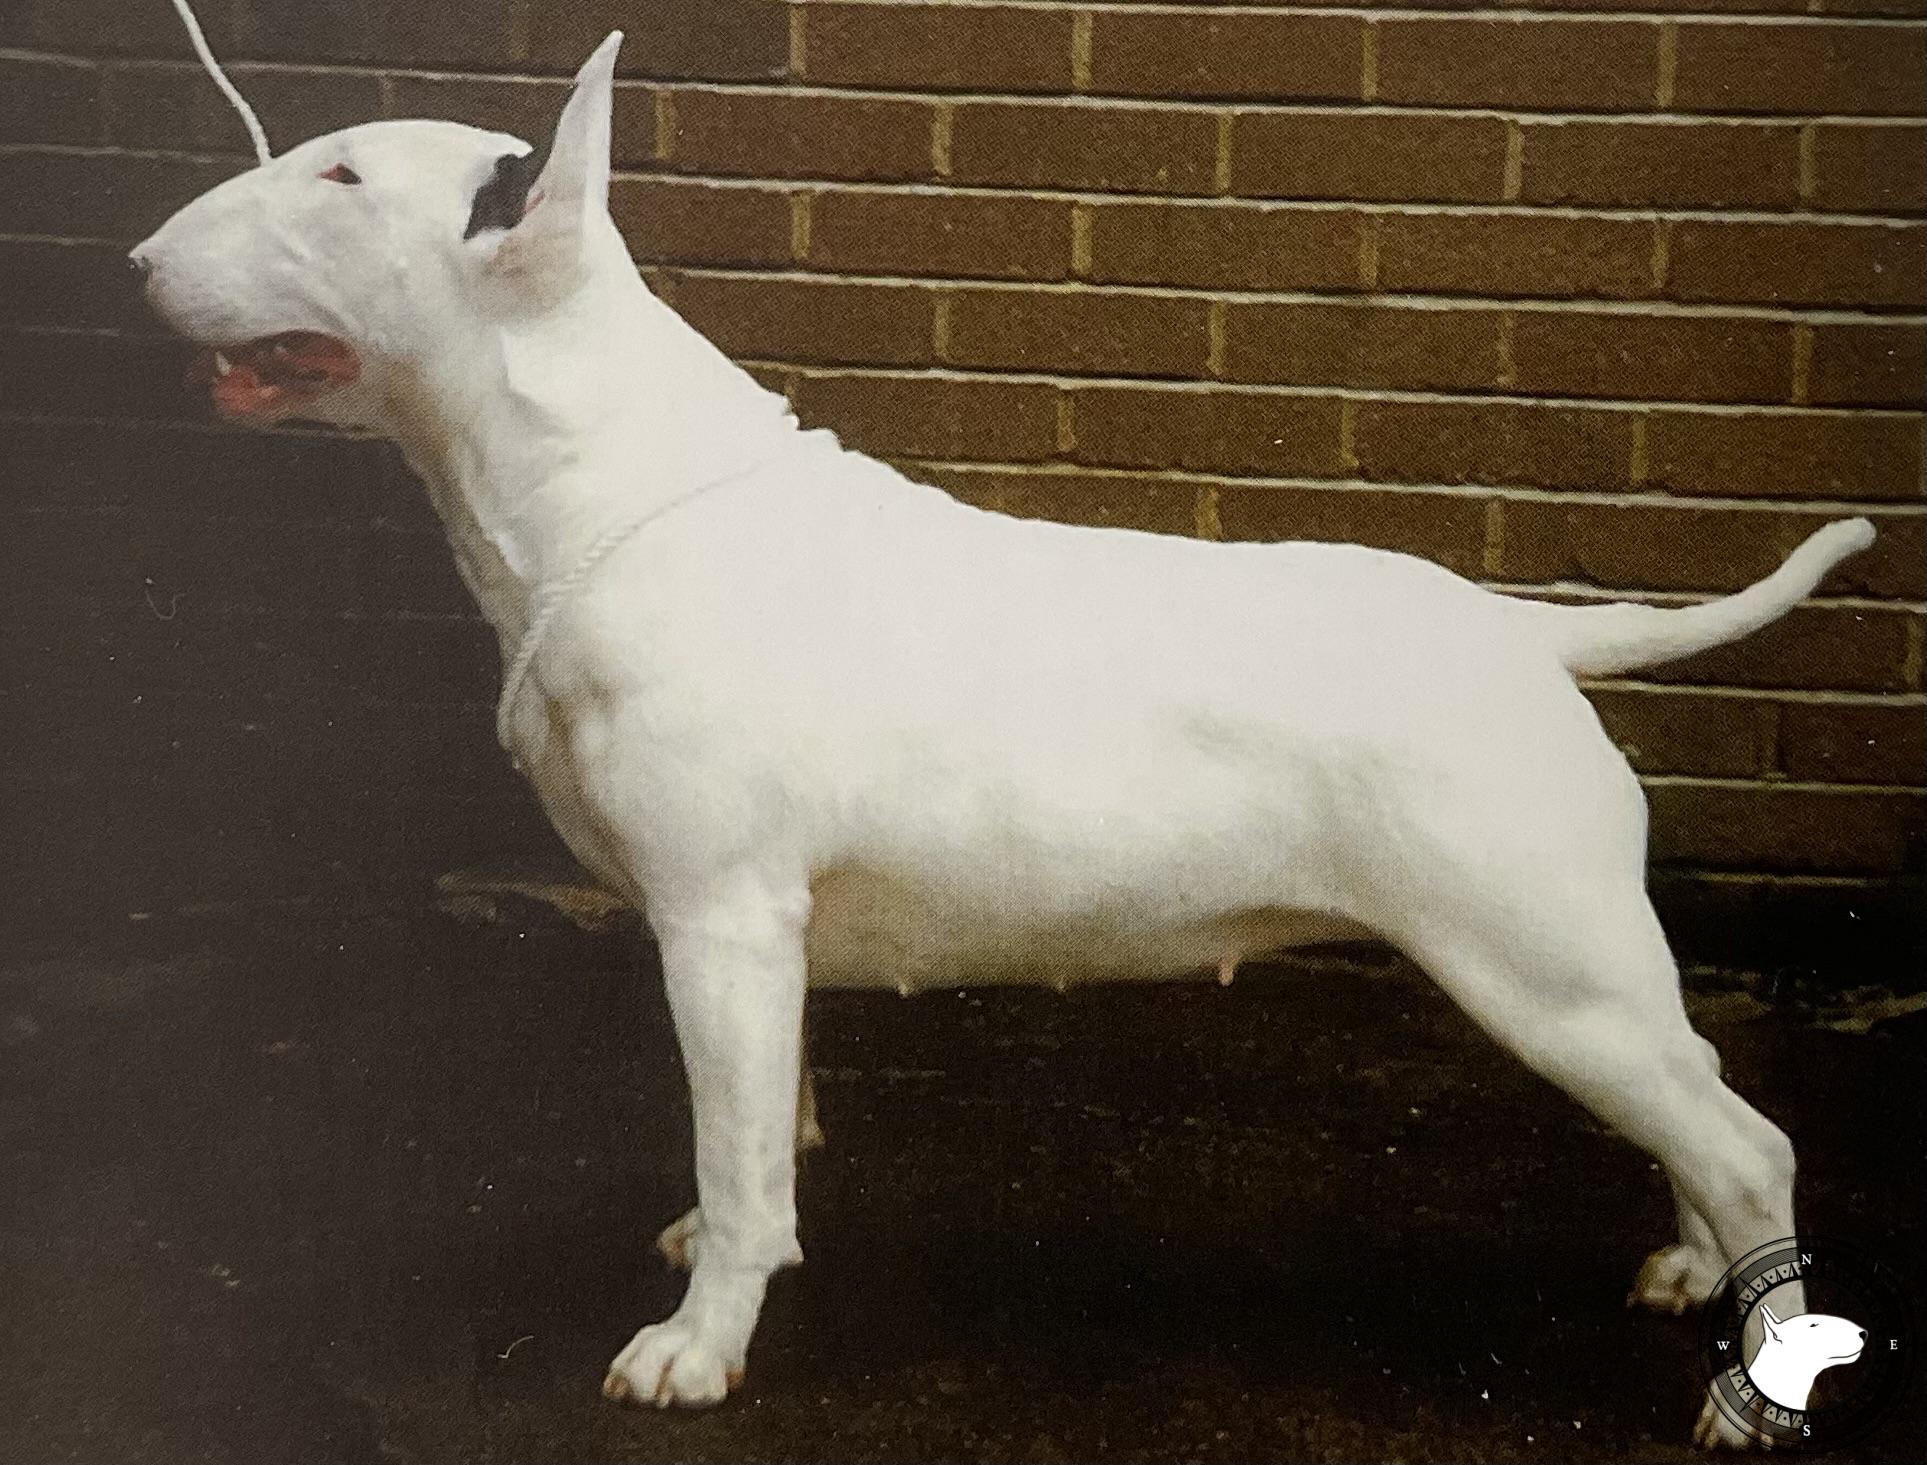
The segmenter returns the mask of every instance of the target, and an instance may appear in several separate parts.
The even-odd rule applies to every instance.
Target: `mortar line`
[[[1655,93],[1657,110],[1669,110],[1674,102],[1676,88],[1679,30],[1678,20],[1669,17],[1660,23],[1658,36]]]
[[[856,270],[778,270],[756,266],[678,262],[675,267],[694,274],[783,283],[868,283],[872,285],[958,285],[979,291],[1015,291],[1019,293],[1092,293],[1096,295],[1142,295],[1186,301],[1221,298],[1237,305],[1325,305],[1356,310],[1531,310],[1561,314],[1621,314],[1675,318],[1707,318],[1863,326],[1922,326],[1927,317],[1898,310],[1851,310],[1693,301],[1626,301],[1588,297],[1572,299],[1530,299],[1500,295],[1433,295],[1421,292],[1365,295],[1356,289],[1253,289],[1084,280],[961,280],[955,276],[913,276]],[[115,243],[27,237],[31,243]]]
[[[1805,405],[1810,402],[1812,361],[1815,343],[1814,329],[1811,324],[1800,322],[1793,325],[1791,347],[1791,384],[1789,396],[1792,404]]]
[[[1582,111],[1435,102],[1362,104],[1340,98],[1277,101],[1260,96],[1237,99],[1239,107],[1283,112],[1322,111],[1508,116],[1538,121],[1627,121],[1765,126],[1818,120],[1831,123],[1900,126],[1919,121],[1922,113],[1815,113],[1800,111],[1736,114],[1717,111],[1664,113],[1634,110]],[[1179,97],[1005,91],[949,87],[924,89],[832,82],[702,79],[666,75],[622,77],[616,89],[666,83],[685,89],[930,100],[938,94],[960,101],[1105,103],[1128,107],[1196,109],[1197,101]],[[389,66],[357,61],[301,61],[237,54],[223,59],[224,68],[246,74],[277,72],[323,75],[390,75],[410,80],[479,81],[567,85],[570,68],[536,71],[480,63],[465,69],[418,65]],[[86,67],[115,59],[24,47],[0,47],[0,59]],[[1914,17],[1838,17],[1826,17],[1826,24],[1885,24],[1887,28],[1920,30],[1924,21]],[[200,68],[190,59],[136,56],[125,59],[140,68],[199,74]],[[1639,20],[1640,16],[1623,12],[1589,16],[1562,12],[1556,19],[1575,22]],[[1411,11],[1411,17],[1435,20],[1461,17],[1465,12]],[[1702,17],[1721,25],[1749,23],[1747,16],[1723,15]],[[1787,23],[1797,17],[1771,15],[1750,17],[1752,23]],[[1643,19],[1692,22],[1695,17],[1653,13]],[[1151,13],[1154,7],[1133,4],[1125,14]],[[1360,12],[1375,21],[1388,16],[1389,11]],[[1233,13],[1230,7],[1212,6],[1209,15]],[[1294,6],[1286,13],[1304,14],[1312,7]],[[1046,0],[1049,9],[1061,9],[1061,0]]]
[[[787,50],[786,63],[787,75],[793,80],[799,80],[807,76],[807,25],[805,8],[799,4],[791,4],[788,13]]]
[[[1365,491],[1445,498],[1483,499],[1494,494],[1512,502],[1633,509],[1718,509],[1799,514],[1816,520],[1845,516],[1909,520],[1921,517],[1918,510],[1889,513],[1890,505],[1832,501],[1789,503],[1710,497],[1684,498],[1599,491],[1543,489],[1517,485],[1412,483],[1352,478],[1245,474],[1223,469],[1156,469],[1140,465],[1046,464],[993,460],[913,459],[932,471],[1003,475],[1045,475],[1181,482],[1209,480],[1228,486],[1350,492]],[[1827,596],[1808,600],[1840,607],[1915,614],[1927,609],[1927,603],[1901,597]],[[1562,594],[1586,593],[1588,587],[1563,583],[1552,590]],[[1695,592],[1649,592],[1660,595],[1675,593],[1690,600]],[[1704,598],[1732,592],[1705,592]]]
[[[653,93],[654,106],[655,134],[653,141],[653,153],[658,161],[667,162],[673,158],[678,130],[675,101],[671,92],[665,88],[658,88]]]
[[[933,174],[938,178],[948,178],[952,173],[955,108],[954,103],[942,102],[937,106],[931,129],[931,162]]]
[[[1504,562],[1505,522],[1503,501],[1496,497],[1487,499],[1484,520],[1484,540],[1482,552],[1482,567],[1487,575],[1498,575]]]

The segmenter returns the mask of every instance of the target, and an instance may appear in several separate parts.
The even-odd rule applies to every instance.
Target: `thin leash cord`
[[[765,465],[760,463],[702,484],[660,505],[639,518],[605,531],[593,540],[568,573],[539,587],[532,598],[532,614],[503,677],[496,718],[498,742],[512,753],[509,725],[512,709],[552,621],[584,583],[616,551],[648,525],[710,491],[753,474]]]
[[[272,156],[264,129],[253,109],[230,80],[212,53],[199,23],[187,0],[171,0],[185,27],[195,53],[220,90],[240,115],[247,129],[259,164],[266,165]]]

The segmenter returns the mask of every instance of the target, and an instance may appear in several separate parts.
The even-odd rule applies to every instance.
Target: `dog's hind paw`
[[[702,1216],[700,1207],[695,1207],[663,1229],[656,1238],[656,1247],[671,1266],[684,1271],[690,1271],[696,1262],[702,1230]]]
[[[1705,1399],[1693,1432],[1693,1443],[1700,1449],[1709,1451],[1721,1449],[1740,1450],[1755,1448],[1770,1449],[1773,1443],[1770,1439],[1745,1428],[1731,1419],[1716,1403],[1709,1393]]]
[[[723,1401],[731,1389],[741,1384],[744,1374],[741,1360],[728,1360],[696,1334],[692,1327],[672,1320],[643,1328],[611,1364],[601,1390],[606,1398],[619,1403],[652,1404],[661,1409],[673,1404],[689,1407],[708,1407]]]
[[[1639,1306],[1661,1313],[1677,1316],[1703,1305],[1720,1281],[1724,1270],[1717,1261],[1683,1242],[1658,1249],[1646,1259],[1627,1298],[1627,1307]]]

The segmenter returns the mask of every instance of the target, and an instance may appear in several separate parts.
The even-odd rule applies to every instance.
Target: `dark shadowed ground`
[[[1697,1401],[1692,1324],[1627,1313],[1620,1301],[1643,1254],[1671,1232],[1671,1208],[1650,1165],[1488,1045],[1428,988],[1400,970],[1254,974],[1227,994],[1209,986],[812,999],[812,1046],[829,1145],[807,1168],[802,1199],[806,1266],[774,1283],[745,1395],[709,1415],[620,1411],[597,1397],[604,1364],[636,1327],[671,1308],[679,1286],[649,1242],[692,1199],[685,1096],[657,978],[636,936],[585,933],[521,911],[482,927],[433,913],[329,928],[314,915],[142,925],[74,945],[8,952],[0,984],[0,1453],[5,1461],[1680,1460]],[[1900,1263],[1919,1299],[1927,1026],[1912,1016],[1859,1035],[1819,1029],[1727,999],[1700,1012],[1738,1087],[1790,1129],[1801,1148],[1803,1222]],[[1918,1379],[1902,1410],[1839,1459],[1917,1460],[1927,1416]]]

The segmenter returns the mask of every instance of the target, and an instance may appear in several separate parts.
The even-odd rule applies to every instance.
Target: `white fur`
[[[1496,597],[1421,559],[1323,543],[1221,544],[1018,520],[975,510],[811,431],[644,289],[604,208],[613,36],[583,68],[527,218],[464,240],[470,197],[514,139],[441,122],[372,123],[312,141],[192,202],[141,247],[156,304],[184,334],[214,345],[299,327],[341,335],[362,355],[363,375],[310,412],[392,435],[429,487],[465,578],[513,656],[535,600],[616,528],[655,514],[559,605],[506,720],[509,739],[557,826],[590,871],[643,909],[657,936],[695,1105],[699,1207],[663,1243],[696,1262],[683,1306],[639,1335],[611,1366],[612,1396],[713,1403],[742,1369],[768,1272],[798,1259],[792,1194],[805,982],[910,989],[959,983],[1230,974],[1242,958],[1303,942],[1372,932],[1404,948],[1494,1037],[1662,1160],[1676,1188],[1684,1239],[1651,1262],[1639,1295],[1661,1305],[1706,1289],[1731,1258],[1794,1231],[1787,1140],[1718,1081],[1716,1058],[1685,1024],[1673,962],[1643,891],[1646,817],[1638,784],[1573,682],[1573,670],[1627,669],[1729,639],[1776,616],[1872,533],[1862,520],[1828,527],[1761,587],[1706,607],[1564,609]],[[346,189],[316,176],[345,161],[366,181]]]

